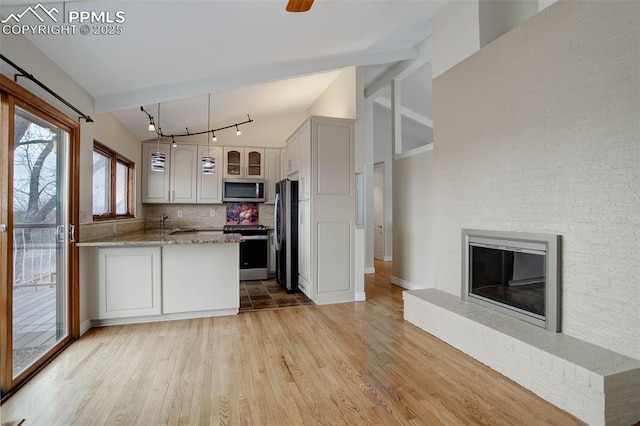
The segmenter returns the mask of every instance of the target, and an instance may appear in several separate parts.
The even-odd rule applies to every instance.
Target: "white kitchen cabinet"
[[[120,247],[116,248],[98,248],[98,308],[97,319],[109,319],[157,315],[161,313],[161,251],[159,247]]]
[[[165,156],[165,172],[151,171],[150,159],[152,153],[158,151],[158,144],[154,142],[143,142],[143,185],[142,203],[149,203],[218,204],[222,202],[223,147],[214,146],[183,144],[173,147],[168,144],[160,144],[159,149]],[[216,174],[202,175],[202,157],[210,152],[216,163]]]
[[[196,203],[198,162],[198,146],[185,144],[175,147],[165,144],[160,144],[160,152],[165,153],[165,168],[164,172],[151,170],[151,153],[158,151],[157,142],[143,142],[143,203]]]
[[[218,204],[222,203],[223,150],[222,147],[202,145],[198,147],[198,165],[199,169],[197,172],[197,187],[196,202],[199,204]],[[215,162],[215,173],[211,174],[203,174],[201,169],[202,167],[202,158],[205,156],[211,156]]]
[[[299,184],[298,249],[299,275],[299,286],[305,294],[318,304],[346,302],[355,300],[355,167],[355,133],[353,120],[322,117],[311,117],[295,132],[300,156],[298,176]]]
[[[283,177],[290,177],[292,174],[297,172],[299,168],[299,153],[298,130],[286,141],[285,153],[284,158],[284,163],[282,166],[283,173]]]
[[[275,204],[275,190],[276,184],[280,179],[280,156],[281,158],[280,149],[264,149],[265,165],[265,185],[266,189],[265,200],[265,204]]]
[[[265,175],[265,153],[263,148],[237,147],[224,147],[224,178],[247,178],[264,179]]]
[[[170,146],[166,144],[158,144],[155,142],[144,142],[142,151],[143,163],[142,180],[142,203],[169,203],[170,173]],[[166,162],[164,171],[155,171],[151,170],[151,153],[160,152],[165,155]]]
[[[198,152],[198,145],[179,145],[171,148],[170,187],[171,191],[170,198],[170,203],[196,203],[197,195],[197,177],[199,169]]]
[[[310,120],[307,120],[300,128],[298,132],[299,173],[298,176],[299,185],[298,183],[299,200],[307,200],[311,198],[311,141]]]
[[[222,243],[220,244],[187,244],[162,246],[162,313],[167,314],[206,311],[227,310],[236,313],[239,308],[239,243]]]
[[[298,202],[298,262],[299,282],[304,283],[299,285],[305,294],[309,297],[311,297],[308,292],[309,284],[312,281],[311,276],[311,205],[311,200],[307,200]]]

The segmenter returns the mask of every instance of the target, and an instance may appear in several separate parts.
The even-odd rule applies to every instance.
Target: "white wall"
[[[541,10],[553,4],[556,0],[466,0],[448,2],[446,6],[434,17],[432,38],[433,42],[433,78],[438,76],[505,33],[519,25]]]
[[[480,47],[479,31],[479,0],[450,1],[433,19],[432,45],[433,49],[432,72],[434,78],[477,51]]]
[[[640,2],[557,2],[435,79],[434,83],[436,244],[435,287],[455,295],[460,294],[461,254],[461,227],[560,234],[562,238],[562,333],[640,359],[640,285],[640,142]],[[415,188],[415,196],[426,194],[422,188]],[[422,259],[417,252],[414,262]]]
[[[479,0],[479,28],[480,48],[491,42],[537,13],[539,9],[538,0]]]
[[[434,150],[424,152],[394,161],[393,168],[393,265],[392,282],[409,289],[430,288],[434,286],[434,273],[433,268],[435,256],[434,233],[435,220],[434,215],[435,166],[434,161]]]
[[[93,110],[93,98],[29,41],[24,36],[2,35],[0,39],[3,54],[86,114],[95,119],[94,124],[81,121],[80,176],[80,223],[92,223],[92,165],[93,139],[97,140],[112,148],[136,163],[136,193],[140,193],[141,183],[141,144],[129,133],[110,114],[96,115]],[[77,120],[77,114],[32,83],[21,77],[19,84],[71,117]],[[81,322],[89,318],[88,307],[88,285],[93,284],[84,279],[88,261],[81,256],[80,260],[81,276],[80,288],[81,298]],[[0,66],[1,72],[12,79],[15,71],[3,62]],[[136,203],[136,216],[145,217],[139,198]],[[82,226],[79,234],[82,238]]]
[[[351,67],[343,70],[316,101],[307,111],[308,115],[326,116],[330,117],[356,119],[356,67]]]

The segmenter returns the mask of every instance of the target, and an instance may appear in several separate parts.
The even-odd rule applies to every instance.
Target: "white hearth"
[[[512,317],[463,300],[459,297],[434,289],[404,291],[404,319],[451,345],[511,379],[548,401],[592,425],[630,425],[640,420],[640,361],[561,333],[554,333]]]

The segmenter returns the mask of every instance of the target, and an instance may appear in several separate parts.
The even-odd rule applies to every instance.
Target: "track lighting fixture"
[[[233,124],[215,129],[211,129],[210,123],[211,107],[211,96],[209,93],[208,115],[207,124],[207,130],[205,131],[191,133],[187,127],[185,134],[177,134],[165,135],[160,126],[160,104],[158,104],[158,124],[155,124],[154,117],[150,114],[141,106],[140,110],[148,116],[149,122],[148,131],[155,131],[157,136],[157,151],[151,154],[151,170],[165,172],[166,156],[160,150],[159,141],[160,137],[171,137],[172,145],[173,149],[179,145],[175,140],[175,137],[187,137],[211,133],[211,141],[207,135],[207,146],[209,147],[210,142],[218,142],[215,132],[235,127],[238,137],[242,134],[238,126],[254,122],[247,113],[247,120],[243,122]],[[215,159],[211,155],[209,150],[206,156],[202,156],[202,174],[216,174],[216,169]]]
[[[144,110],[142,106],[140,108],[142,112],[145,112],[149,118],[148,131],[156,131],[156,127],[153,116],[152,116],[147,112]]]
[[[235,127],[237,136],[242,134],[239,128],[239,126],[253,122],[254,120],[251,119],[249,114],[247,114],[247,120],[239,123],[235,123],[230,125],[218,128],[212,129],[209,127],[207,130],[198,132],[190,132],[186,128],[187,132],[182,134],[173,134],[169,135],[163,133],[159,125],[159,118],[158,121],[158,125],[155,125],[154,119],[141,105],[140,110],[148,116],[150,122],[149,127],[151,131],[151,125],[153,122],[155,130],[159,137],[171,137],[173,140],[173,137],[184,137],[195,136],[210,133],[212,134],[212,141],[217,143],[217,138],[215,132]]]

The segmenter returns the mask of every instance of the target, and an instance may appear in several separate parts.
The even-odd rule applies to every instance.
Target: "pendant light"
[[[211,156],[210,149],[210,141],[207,135],[207,155],[202,157],[202,174],[215,174],[215,159]],[[209,93],[208,98],[208,123],[207,130],[209,131],[211,129],[210,122],[211,96]],[[214,141],[217,140],[213,131],[212,134],[212,138]]]
[[[164,153],[160,152],[159,143],[160,134],[158,130],[157,135],[157,147],[156,152],[151,154],[151,170],[154,171],[164,172],[165,170],[166,158]],[[160,122],[160,105],[158,102],[158,127]]]

